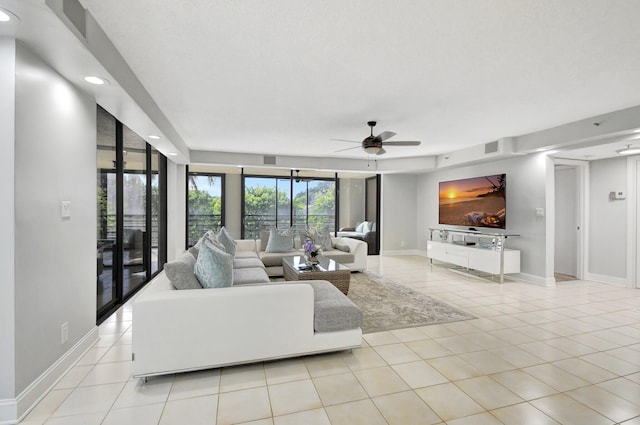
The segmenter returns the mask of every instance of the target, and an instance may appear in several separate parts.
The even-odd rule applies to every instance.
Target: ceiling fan
[[[354,143],[361,143],[361,146],[364,151],[370,154],[381,155],[387,151],[383,148],[386,146],[416,146],[420,145],[421,141],[385,141],[397,134],[395,132],[385,131],[375,136],[373,134],[373,129],[378,122],[374,121],[366,122],[371,129],[371,134],[360,142],[341,139],[331,139],[333,140]],[[356,147],[352,147],[350,148],[342,149],[335,152],[339,152],[358,148]]]
[[[314,180],[311,178],[306,178],[299,175],[300,171],[299,169],[295,170],[296,174],[294,178],[295,180],[295,182],[308,182]]]

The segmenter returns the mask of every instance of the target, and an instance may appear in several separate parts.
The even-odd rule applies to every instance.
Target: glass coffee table
[[[303,256],[295,256],[291,257],[284,257],[282,261],[285,281],[313,280],[325,280],[330,282],[346,295],[348,293],[350,281],[350,269],[347,267],[329,258],[322,256],[318,256],[319,263],[308,267]]]

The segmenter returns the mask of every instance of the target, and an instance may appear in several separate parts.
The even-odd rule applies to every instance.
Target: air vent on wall
[[[263,165],[276,165],[276,157],[274,156],[264,156],[263,159]]]
[[[490,142],[485,144],[484,147],[484,153],[487,154],[494,153],[498,152],[499,144],[498,146],[498,141],[493,141],[495,142]]]

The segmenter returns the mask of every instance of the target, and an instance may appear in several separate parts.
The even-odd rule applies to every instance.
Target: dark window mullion
[[[124,249],[123,239],[124,231],[124,170],[123,127],[122,123],[116,120],[116,215],[116,251],[113,256],[112,260],[114,269],[115,277],[116,293],[115,298],[118,304],[122,303],[123,291],[123,263],[122,261]]]
[[[152,246],[152,231],[153,227],[152,222],[152,167],[152,151],[151,146],[147,142],[146,147],[146,194],[145,198],[146,218],[145,228],[146,226],[145,237],[143,243],[143,264],[145,265],[146,273],[146,279],[149,279],[152,273],[151,256]]]

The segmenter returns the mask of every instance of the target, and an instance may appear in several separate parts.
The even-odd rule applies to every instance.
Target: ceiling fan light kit
[[[376,121],[368,121],[367,124],[370,128],[370,136],[366,137],[361,143],[361,147],[366,153],[374,155],[381,155],[387,152],[386,151],[383,146],[416,146],[420,145],[421,141],[385,141],[397,134],[395,132],[385,131],[375,136],[373,134],[373,129],[377,123]],[[332,139],[334,140],[355,143],[359,143],[357,142],[340,139]],[[357,147],[342,149],[335,152],[345,151],[347,150],[356,149]]]

